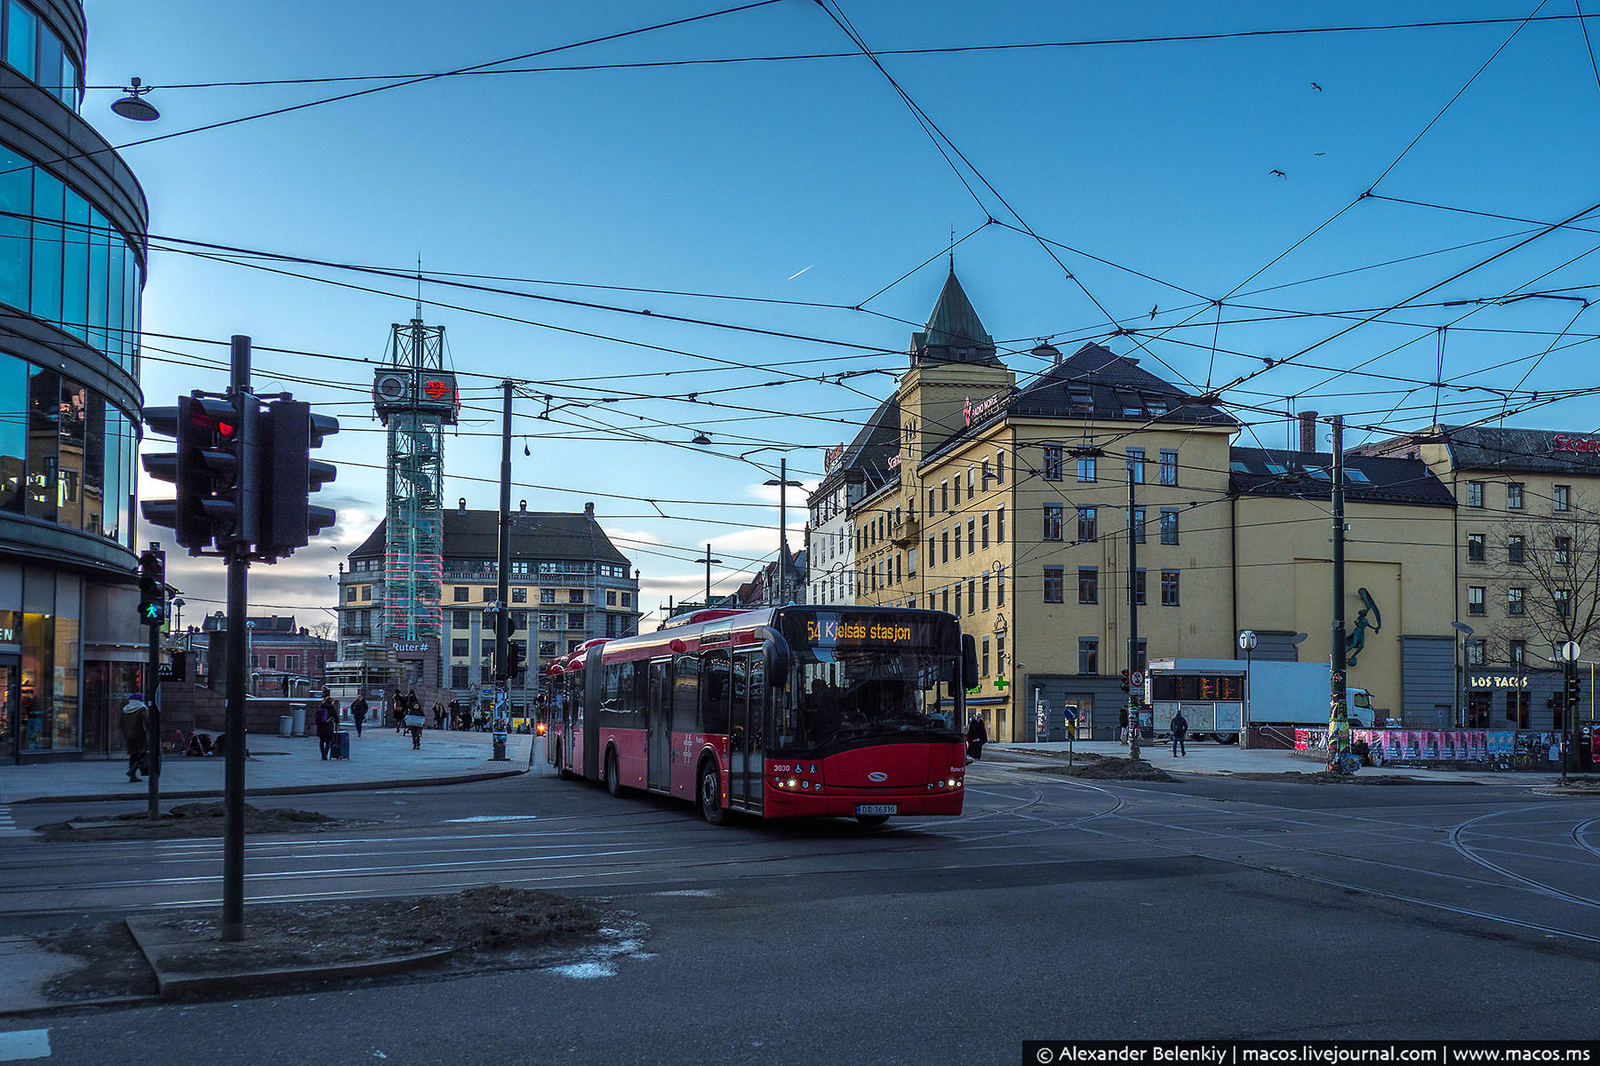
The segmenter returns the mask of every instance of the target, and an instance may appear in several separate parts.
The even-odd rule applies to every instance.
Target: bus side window
[[[705,655],[701,667],[701,711],[699,725],[699,732],[714,734],[727,734],[729,730],[729,712],[732,684],[729,654],[725,651],[713,651]]]
[[[700,664],[697,656],[681,655],[673,659],[672,731],[688,733],[695,731],[698,714],[699,671]]]

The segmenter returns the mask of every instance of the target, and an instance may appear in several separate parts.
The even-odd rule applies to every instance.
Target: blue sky
[[[508,375],[561,402],[630,394],[534,419],[543,404],[518,400],[514,496],[535,509],[578,509],[589,499],[641,572],[647,609],[702,587],[692,555],[709,541],[720,558],[719,588],[746,577],[777,544],[775,497],[749,458],[813,484],[824,447],[838,443],[893,385],[888,372],[822,384],[839,370],[903,370],[911,324],[925,320],[944,277],[942,257],[851,311],[967,231],[955,263],[975,307],[1020,374],[1038,369],[1024,353],[1042,336],[1066,348],[1116,329],[1093,301],[1139,335],[1104,342],[1196,390],[1226,383],[1325,339],[1594,203],[1600,86],[1578,21],[1437,28],[884,57],[889,72],[1037,234],[1077,250],[1057,250],[1082,289],[1028,235],[985,220],[1019,223],[968,171],[977,204],[885,80],[863,57],[445,78],[125,150],[150,199],[152,233],[350,263],[522,279],[481,284],[655,312],[647,318],[425,284],[424,318],[445,325],[455,366],[469,386],[461,433],[446,443],[447,499],[494,506],[498,426],[497,378]],[[170,0],[137,5],[88,0],[90,84],[151,83],[162,121],[137,127],[109,113],[115,91],[90,91],[84,112],[117,145],[377,84],[175,88],[184,83],[444,71],[717,9],[716,3],[277,3],[268,8]],[[1583,385],[1600,311],[1555,298],[1493,303],[1508,294],[1590,285],[1594,232],[1556,231],[1302,357],[1321,369],[1275,367],[1227,394],[1240,404],[1346,413],[1353,439],[1430,422],[1441,334],[1445,380],[1521,391],[1518,395],[1441,390],[1446,421],[1471,421],[1507,410],[1515,423],[1590,431],[1598,420],[1590,396],[1522,412],[1532,393]],[[287,388],[344,419],[332,459],[381,465],[384,439],[364,400],[374,361],[415,301],[415,285],[321,269],[287,268],[382,290],[375,295],[160,249],[144,292],[146,331],[334,355],[340,360],[257,352],[257,388]],[[1524,2],[1229,4],[843,3],[842,11],[874,49],[1050,42],[1464,19],[1522,19],[1536,8]],[[850,41],[813,0],[784,2],[511,65],[525,67],[852,51]],[[289,562],[252,571],[252,602],[293,607],[308,619],[333,600],[328,574],[382,515],[381,473],[346,464],[334,489],[342,526]],[[221,387],[223,347],[150,336],[142,384],[152,404],[192,387]],[[176,579],[202,611],[220,607],[222,576],[214,561],[173,561]],[[836,309],[603,290],[554,283],[632,286],[838,305]],[[662,321],[663,313],[843,342],[828,344]],[[1282,416],[1248,413],[1242,444],[1283,441]],[[1532,223],[1395,203],[1383,197],[1472,209]],[[1251,276],[1348,206],[1343,214],[1253,280]],[[805,510],[791,497],[791,542],[798,543]],[[747,410],[686,401],[691,392]],[[702,429],[712,448],[685,446]]]

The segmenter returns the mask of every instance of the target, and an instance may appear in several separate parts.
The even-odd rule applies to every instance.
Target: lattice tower
[[[384,636],[389,641],[441,640],[442,614],[441,608],[443,499],[442,460],[445,417],[435,410],[408,410],[389,413],[386,513]],[[426,326],[419,317],[406,324],[393,324],[391,368],[410,372],[413,383],[430,373],[443,371],[444,326]]]

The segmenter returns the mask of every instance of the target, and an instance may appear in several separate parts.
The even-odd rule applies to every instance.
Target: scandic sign
[[[1600,452],[1600,439],[1583,437],[1570,437],[1563,434],[1558,434],[1553,438],[1552,451],[1559,451],[1579,453],[1595,453]]]

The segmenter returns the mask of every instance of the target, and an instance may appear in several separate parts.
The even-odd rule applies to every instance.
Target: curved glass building
[[[128,692],[135,688],[146,637],[137,621],[134,534],[135,462],[141,396],[138,384],[140,302],[147,261],[147,205],[140,185],[118,154],[79,114],[86,33],[82,4],[76,0],[0,0],[0,763],[105,754],[122,746],[115,717]]]

